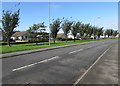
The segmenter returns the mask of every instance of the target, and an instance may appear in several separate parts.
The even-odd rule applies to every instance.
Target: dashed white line
[[[90,47],[86,47],[88,48],[92,48],[94,46],[88,46]]]
[[[70,52],[68,53],[70,54],[78,52],[83,50],[85,49],[81,49],[77,50]],[[90,46],[88,47],[86,48],[88,49],[93,47],[94,46]]]
[[[77,50],[74,51],[68,53],[70,54],[75,53],[83,50],[84,49],[81,49]]]
[[[27,68],[28,67],[29,67],[39,64],[47,62],[51,60],[59,58],[59,56],[54,56],[56,57],[52,57],[52,58],[41,61],[28,65],[17,68],[12,70],[13,72],[16,71]]]

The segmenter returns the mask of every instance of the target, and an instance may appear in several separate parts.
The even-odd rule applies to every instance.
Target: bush
[[[84,36],[86,37],[81,37],[82,40],[88,40],[92,38],[89,36]]]
[[[64,38],[60,37],[55,38],[59,41],[63,41],[61,40]]]
[[[19,41],[28,41],[28,39],[22,39]]]
[[[32,39],[27,40],[30,42],[37,42],[35,41],[40,42],[44,42],[45,40],[45,42],[49,40],[50,39],[38,39],[36,40]]]
[[[66,41],[66,38],[60,37],[55,38],[59,41]],[[68,42],[70,40],[74,40],[71,38],[67,38]]]

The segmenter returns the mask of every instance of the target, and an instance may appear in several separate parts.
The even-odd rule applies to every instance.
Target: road
[[[2,61],[3,67],[3,79],[2,77],[3,84],[25,84],[29,83],[34,84],[72,84],[81,76],[82,76],[85,71],[101,56],[107,49],[116,44],[117,44],[117,40],[106,40],[108,41],[103,41],[95,42],[87,44],[77,45],[79,46],[74,46],[63,48],[46,51],[29,54],[17,56],[12,57],[3,59]]]

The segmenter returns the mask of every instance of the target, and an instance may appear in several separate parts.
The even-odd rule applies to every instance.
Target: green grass
[[[76,40],[75,42],[73,41],[68,41],[67,43],[64,41],[59,41],[54,44],[53,41],[49,47],[49,43],[47,42],[42,43],[38,43],[37,46],[35,43],[21,44],[11,45],[11,47],[10,47],[6,45],[0,46],[0,50],[2,50],[1,53],[7,53],[21,51],[29,50],[36,49],[45,48],[57,46],[66,45],[74,44],[81,43],[89,42],[96,41],[109,40],[111,39],[97,39],[93,40]]]

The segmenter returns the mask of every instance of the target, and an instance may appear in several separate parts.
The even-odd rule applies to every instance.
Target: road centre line
[[[92,48],[94,46],[88,46],[90,47],[86,47],[88,48]]]
[[[17,68],[12,70],[13,72],[16,71],[29,67],[39,64],[47,62],[54,59],[59,58],[59,56],[54,56],[56,57],[53,57],[49,59],[48,59],[38,62],[28,65]],[[68,53],[70,54],[78,52],[83,50],[85,49],[81,49],[77,50],[70,52]],[[88,46],[90,47],[86,47],[89,48],[94,47],[92,46]]]
[[[47,62],[55,59],[59,58],[59,56],[54,56],[56,57],[52,57],[52,58],[41,61],[31,64],[17,68],[12,70],[13,72],[16,71],[27,68],[28,67],[29,67],[39,64]]]
[[[27,68],[28,67],[29,67],[39,64],[47,62],[54,59],[59,58],[59,56],[56,56],[49,59],[46,59],[42,61],[41,61],[31,64],[17,68],[16,68],[12,70],[13,72],[16,71]],[[80,50],[76,50],[69,53],[70,54],[78,52],[83,50],[85,49],[78,49]],[[89,48],[92,47],[91,45]]]
[[[68,53],[70,54],[75,53],[83,50],[84,49],[81,49],[77,50],[74,51]]]
[[[70,54],[78,52],[83,50],[85,49],[81,49],[77,50],[70,52],[68,53]],[[88,47],[86,48],[88,49],[93,47],[94,46],[90,46]]]

